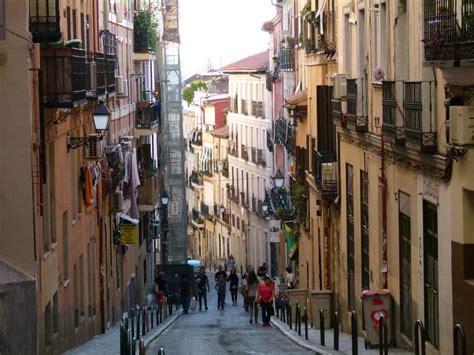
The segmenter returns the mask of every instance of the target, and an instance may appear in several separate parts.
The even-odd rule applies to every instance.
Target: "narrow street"
[[[226,296],[226,307],[224,311],[217,310],[217,295],[214,287],[213,274],[209,273],[211,290],[208,300],[209,311],[198,311],[183,315],[169,328],[151,344],[147,348],[146,354],[157,354],[161,346],[167,354],[224,354],[228,353],[255,354],[311,354],[312,352],[302,348],[281,334],[279,330],[273,327],[266,328],[261,326],[261,319],[258,324],[249,324],[249,315],[242,307],[242,295],[238,296],[238,306],[232,306],[231,297],[229,290]]]

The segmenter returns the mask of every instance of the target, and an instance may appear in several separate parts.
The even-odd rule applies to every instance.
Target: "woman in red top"
[[[274,290],[274,286],[271,282],[271,280],[268,276],[264,278],[264,283],[259,285],[257,291],[257,295],[256,299],[260,304],[262,312],[262,318],[263,326],[270,326],[270,319],[272,312],[273,302],[275,295]]]

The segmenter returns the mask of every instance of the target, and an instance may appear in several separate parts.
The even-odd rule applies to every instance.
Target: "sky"
[[[206,72],[210,60],[213,68],[217,69],[223,66],[257,53],[264,51],[268,48],[269,34],[261,30],[263,23],[274,18],[277,9],[271,4],[272,0],[179,0],[180,20],[182,79],[185,79],[196,73]]]

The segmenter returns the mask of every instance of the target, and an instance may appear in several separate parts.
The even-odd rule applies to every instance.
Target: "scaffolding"
[[[170,197],[167,210],[168,224],[168,232],[166,236],[166,251],[163,262],[167,264],[185,264],[187,260],[187,211],[185,190],[186,186],[185,182],[183,138],[182,111],[179,30],[179,13],[178,0],[161,0],[160,9],[163,24],[157,58],[159,84],[161,95],[162,112],[161,151],[162,170],[164,182],[164,190],[168,192]]]

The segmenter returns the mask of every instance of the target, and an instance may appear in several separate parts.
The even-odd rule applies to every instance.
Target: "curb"
[[[154,333],[145,339],[144,340],[145,349],[147,348],[146,347],[160,335],[167,329],[178,319],[181,314],[182,310],[181,310],[177,312],[179,313],[174,313],[168,320],[165,325],[161,327]]]
[[[291,331],[283,326],[280,321],[272,317],[271,319],[271,323],[281,332],[291,340],[302,347],[320,354],[330,354],[328,355],[337,354],[342,354],[339,352],[330,352],[325,349],[322,348],[311,344],[302,339]]]

